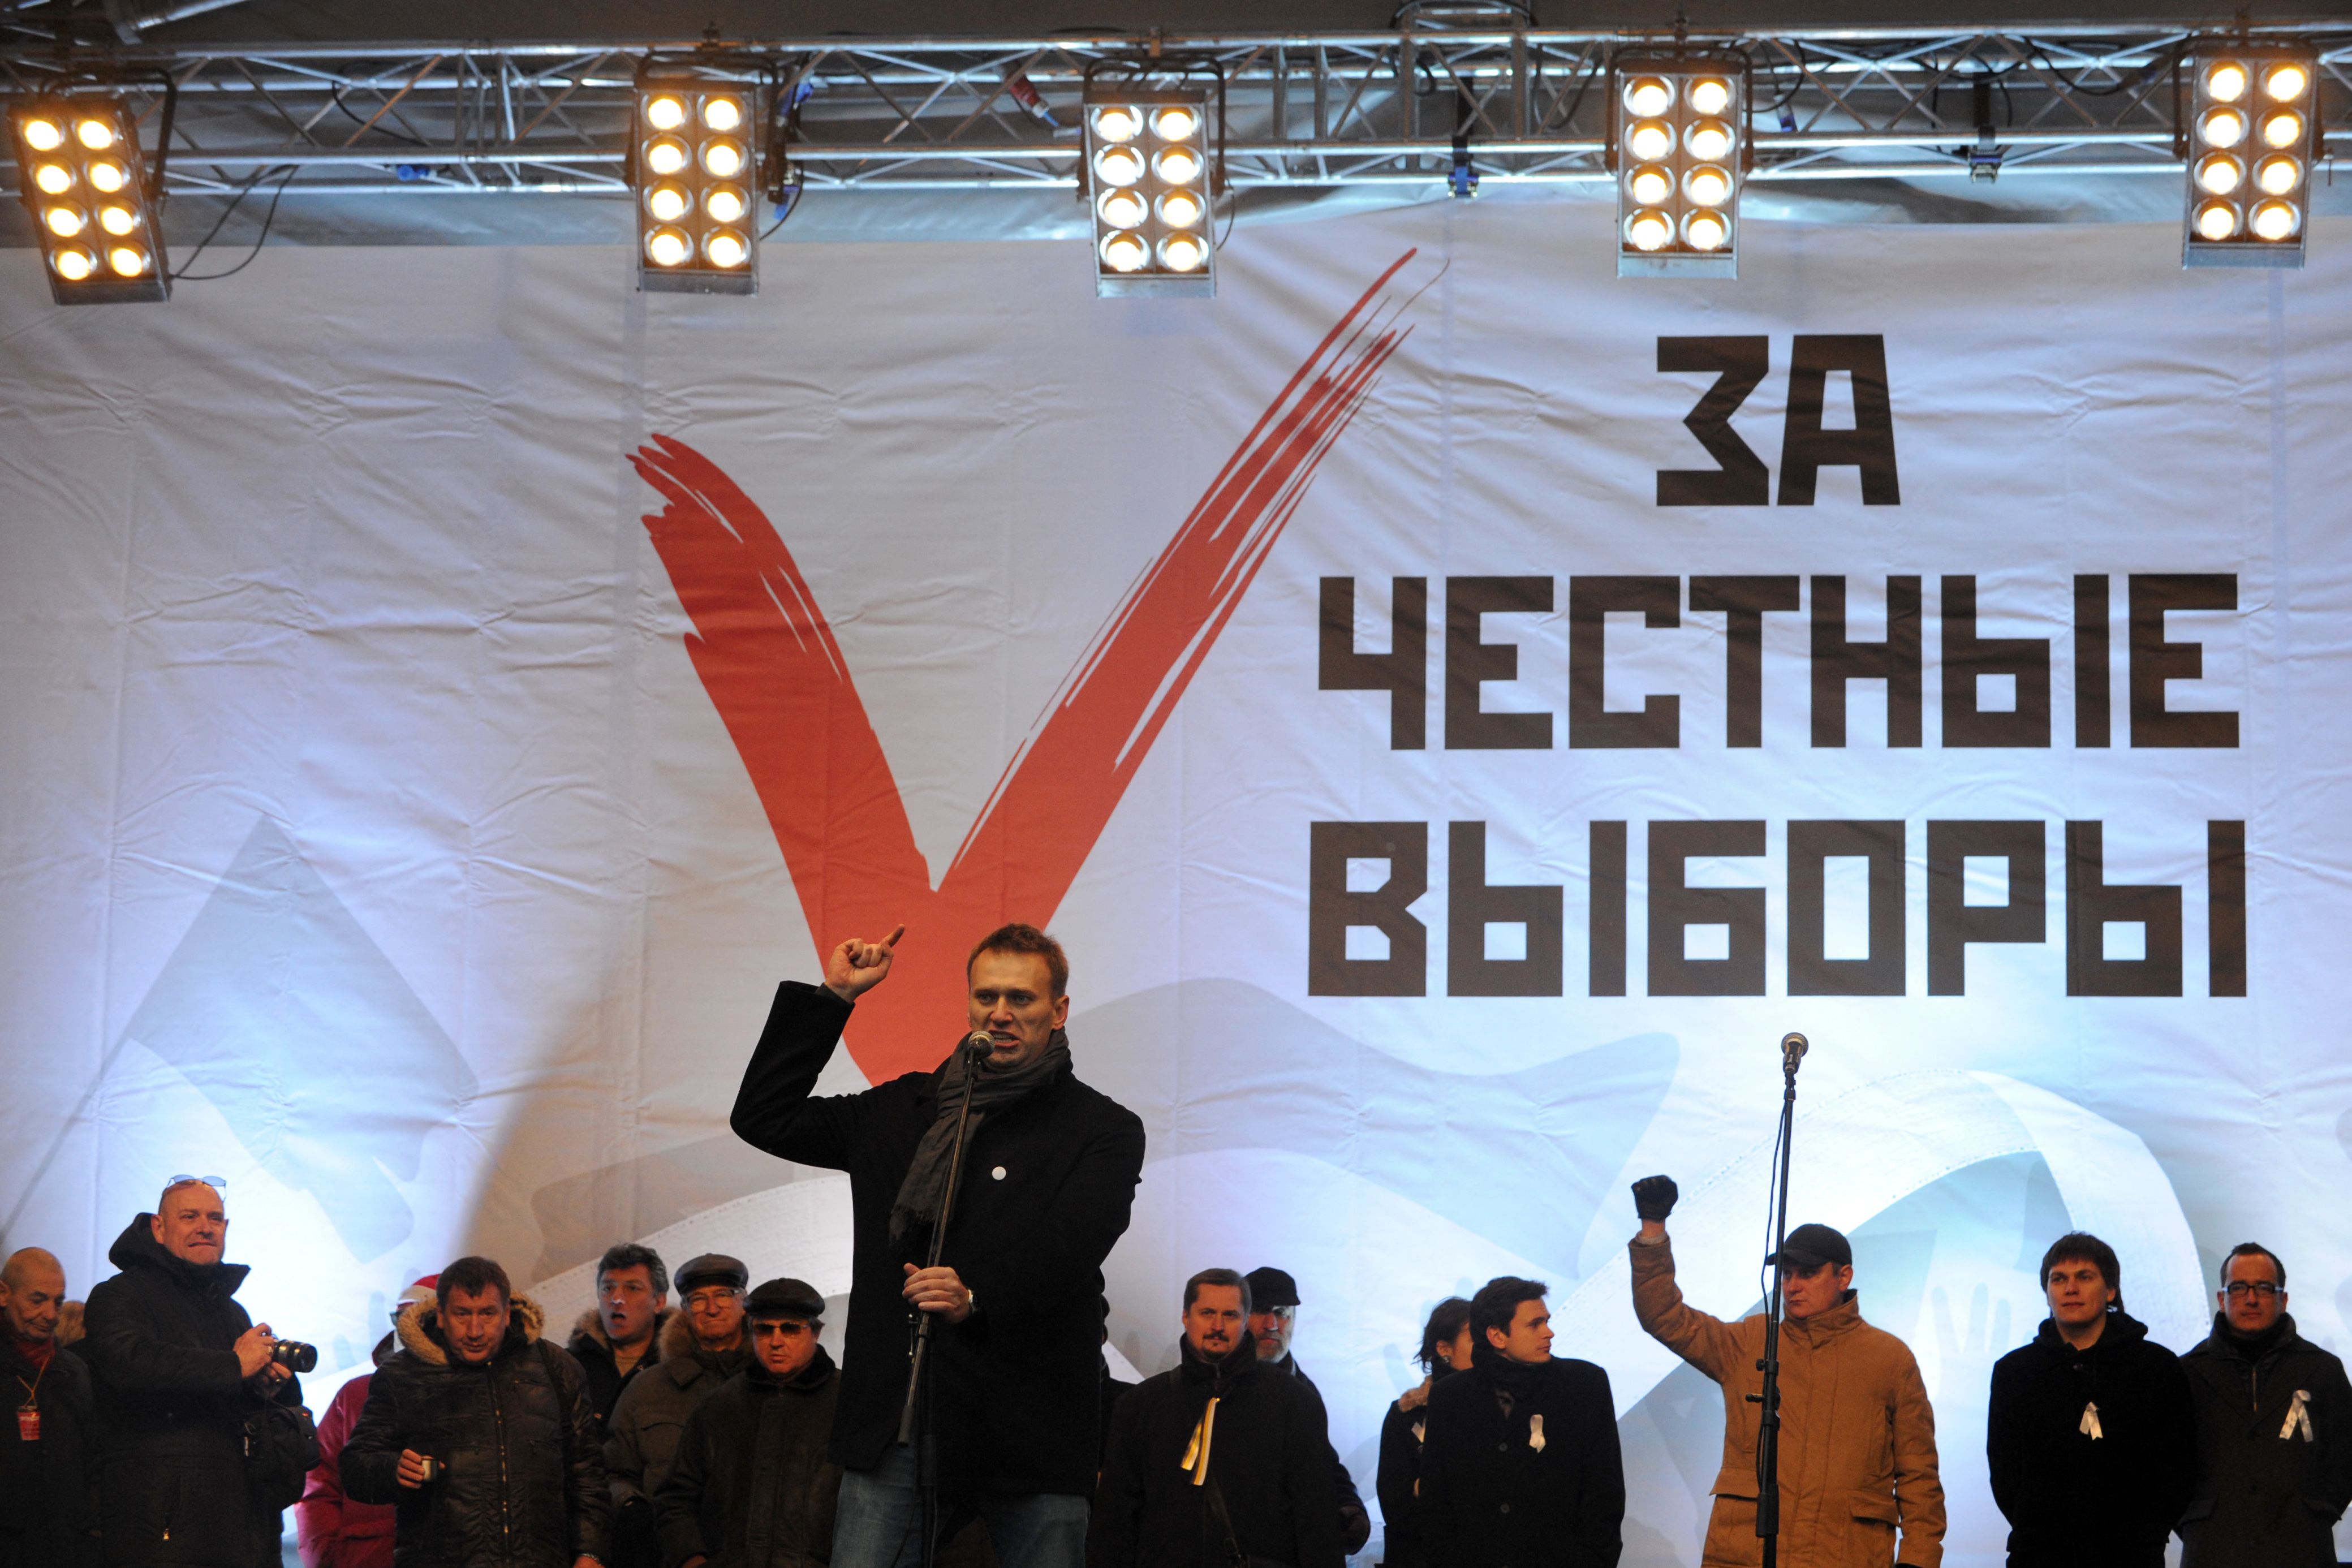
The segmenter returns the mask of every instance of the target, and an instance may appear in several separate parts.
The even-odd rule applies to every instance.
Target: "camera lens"
[[[294,1341],[278,1341],[272,1349],[272,1358],[277,1363],[296,1373],[306,1373],[313,1371],[318,1363],[318,1351],[314,1345]]]

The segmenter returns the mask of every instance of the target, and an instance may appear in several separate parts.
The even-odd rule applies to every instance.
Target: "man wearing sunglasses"
[[[2196,1408],[2199,1463],[2196,1488],[2179,1529],[2185,1543],[2183,1568],[2330,1568],[2338,1560],[2332,1541],[2335,1523],[2352,1500],[2352,1389],[2339,1358],[2301,1338],[2289,1313],[2284,1263],[2267,1248],[2250,1241],[2235,1247],[2223,1262],[2218,1311],[2210,1336],[2180,1359]]]
[[[1785,1318],[1780,1329],[1780,1561],[1822,1568],[1940,1568],[1946,1520],[1932,1411],[1915,1358],[1900,1339],[1863,1321],[1854,1289],[1852,1249],[1846,1237],[1823,1224],[1803,1224],[1788,1232],[1779,1253],[1765,1261],[1780,1269]],[[1759,1489],[1757,1460],[1766,1320],[1760,1312],[1729,1323],[1687,1306],[1675,1282],[1674,1257],[1664,1223],[1679,1195],[1671,1178],[1653,1175],[1633,1184],[1641,1230],[1630,1247],[1633,1304],[1643,1330],[1722,1387],[1727,1429],[1703,1560],[1710,1565],[1748,1565],[1763,1560],[1757,1526]]]

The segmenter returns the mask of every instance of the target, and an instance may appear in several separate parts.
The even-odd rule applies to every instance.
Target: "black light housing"
[[[1094,268],[1098,297],[1150,295],[1213,297],[1215,288],[1213,128],[1206,92],[1089,82],[1082,109],[1086,192],[1092,218]]]
[[[629,167],[636,213],[637,264],[640,288],[647,290],[752,295],[758,289],[758,198],[763,121],[757,88],[739,81],[648,64],[636,79]]]
[[[2183,246],[2183,267],[2300,268],[2305,265],[2310,182],[2319,146],[2318,60],[2312,50],[2289,45],[2205,39],[2191,55],[2193,91],[2180,133],[2187,171]]]
[[[171,296],[171,275],[148,172],[139,142],[136,119],[120,94],[74,91],[11,105],[8,118],[20,179],[19,194],[36,226],[53,299],[60,305],[163,301]]]
[[[1751,154],[1747,127],[1748,62],[1738,54],[1701,49],[1622,51],[1612,62],[1608,148],[1618,199],[1617,276],[1682,276],[1737,278],[1739,197]]]

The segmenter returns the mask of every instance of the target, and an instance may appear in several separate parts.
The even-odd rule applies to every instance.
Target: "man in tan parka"
[[[1777,1259],[1783,1279],[1784,1321],[1780,1331],[1780,1568],[1939,1568],[1946,1520],[1930,1404],[1912,1353],[1898,1338],[1863,1321],[1853,1289],[1852,1253],[1845,1237],[1825,1226],[1805,1225],[1790,1233]],[[1664,1224],[1677,1194],[1671,1179],[1656,1175],[1633,1184],[1642,1232],[1630,1246],[1633,1305],[1643,1330],[1722,1386],[1726,1411],[1724,1450],[1702,1562],[1703,1568],[1748,1568],[1763,1561],[1757,1523],[1757,1459],[1766,1318],[1760,1313],[1729,1323],[1687,1306],[1675,1284],[1673,1254]]]

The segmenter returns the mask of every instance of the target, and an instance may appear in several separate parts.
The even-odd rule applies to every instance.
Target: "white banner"
[[[2341,1349],[2352,1314],[2347,969],[2335,952],[2352,909],[2347,679],[2352,224],[2319,224],[2307,273],[2182,273],[2169,228],[1745,228],[1739,281],[1616,281],[1598,209],[1489,204],[1242,230],[1210,301],[1098,301],[1070,244],[779,246],[755,300],[641,296],[611,250],[268,250],[250,270],[157,307],[55,310],[26,264],[0,270],[7,380],[0,537],[0,945],[7,1246],[48,1246],[84,1295],[112,1238],[173,1173],[222,1174],[255,1313],[359,1371],[400,1285],[467,1249],[497,1255],[562,1318],[586,1306],[592,1258],[624,1236],[846,1289],[845,1187],[735,1143],[725,1116],[776,980],[816,977],[820,948],[907,922],[899,973],[861,1006],[829,1089],[932,1064],[958,1029],[963,952],[1003,917],[1045,923],[1071,950],[1078,1071],[1144,1116],[1151,1144],[1134,1225],[1108,1265],[1113,1351],[1147,1373],[1171,1362],[1181,1280],[1202,1266],[1284,1266],[1303,1288],[1297,1345],[1362,1486],[1429,1306],[1505,1271],[1548,1280],[1569,1352],[1612,1372],[1632,1483],[1628,1564],[1695,1562],[1721,1432],[1715,1391],[1638,1334],[1624,1284],[1632,1176],[1674,1172],[1686,1287],[1720,1314],[1753,1304],[1781,1033],[1806,1032],[1791,1213],[1852,1231],[1864,1312],[1912,1343],[1937,1405],[1956,1563],[2000,1560],[1981,1454],[1989,1366],[2041,1320],[2040,1250],[2072,1225],[2117,1244],[2127,1305],[2178,1350],[2203,1333],[2218,1258],[2251,1237],[2286,1258],[2304,1333]]]

